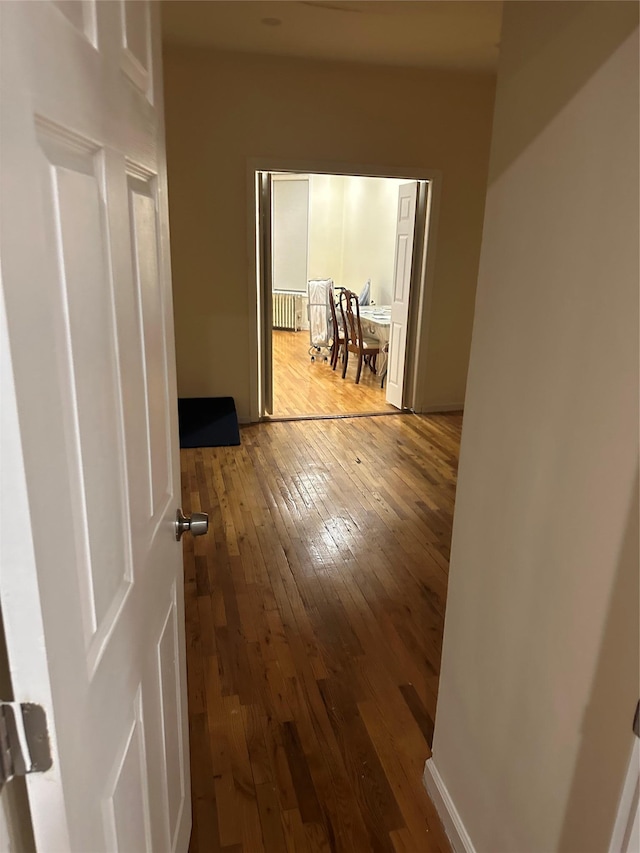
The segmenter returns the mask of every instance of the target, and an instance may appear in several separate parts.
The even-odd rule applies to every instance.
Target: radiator
[[[297,316],[297,302],[300,298],[300,294],[283,291],[273,291],[273,328],[297,331],[299,327],[299,319]]]

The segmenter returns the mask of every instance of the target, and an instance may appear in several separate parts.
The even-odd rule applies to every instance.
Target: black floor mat
[[[234,399],[230,397],[218,398],[183,398],[178,400],[180,447],[185,448],[210,447],[240,445],[240,436]]]

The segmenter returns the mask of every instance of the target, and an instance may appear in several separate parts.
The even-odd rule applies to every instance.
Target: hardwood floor
[[[439,672],[461,415],[397,417],[275,422],[242,428],[241,447],[182,450],[184,510],[209,512],[209,536],[184,539],[193,812],[192,853],[259,853],[321,851],[412,853],[446,853],[450,848],[421,780],[432,737]]]
[[[322,360],[311,361],[309,353],[309,331],[296,332],[273,330],[273,337],[274,417],[302,415],[372,413],[398,411],[386,403],[385,392],[381,387],[380,379],[367,368],[363,368],[360,383],[355,385],[357,358],[351,354],[345,379],[341,379],[342,363],[333,371],[329,363]]]

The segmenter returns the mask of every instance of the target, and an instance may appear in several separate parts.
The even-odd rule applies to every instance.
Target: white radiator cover
[[[307,308],[308,299],[306,294],[290,291],[274,290],[272,295],[273,315],[273,328],[296,331],[303,329],[308,329]]]

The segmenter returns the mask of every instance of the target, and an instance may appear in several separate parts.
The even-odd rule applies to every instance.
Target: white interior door
[[[27,776],[34,833],[39,851],[186,851],[190,827],[190,812],[181,546],[175,540],[173,523],[180,493],[159,35],[155,9],[147,2],[1,2],[1,147],[0,258],[2,274],[2,472],[0,596],[16,701],[42,703],[48,715],[54,763],[49,772]]]
[[[388,403],[398,408],[402,408],[405,370],[405,359],[407,347],[407,334],[409,322],[409,302],[412,274],[412,266],[418,182],[410,182],[399,187],[395,258],[394,266],[389,351],[387,367],[386,399]]]

